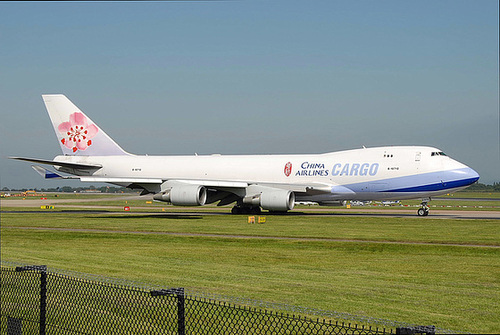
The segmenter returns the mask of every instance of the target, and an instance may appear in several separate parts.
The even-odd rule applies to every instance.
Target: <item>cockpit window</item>
[[[433,152],[432,151],[431,156],[448,156],[443,152]]]

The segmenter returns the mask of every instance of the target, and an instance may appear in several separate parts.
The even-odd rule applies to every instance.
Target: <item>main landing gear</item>
[[[430,199],[423,199],[421,205],[422,207],[419,208],[417,212],[418,216],[428,216],[429,214],[430,209],[428,205],[427,204]]]
[[[254,207],[237,205],[233,207],[231,211],[232,214],[261,214],[261,208],[259,207]]]

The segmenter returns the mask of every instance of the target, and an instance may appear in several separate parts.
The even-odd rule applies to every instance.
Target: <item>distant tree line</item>
[[[68,186],[53,188],[32,188],[31,190],[38,192],[57,192],[80,193],[89,193],[93,192],[102,193],[134,193],[138,190],[127,189],[129,188],[121,187],[108,186],[96,187],[91,185],[88,187],[76,187],[76,188]],[[3,187],[1,191],[3,192],[18,191],[24,192],[31,189],[24,188],[20,189]]]
[[[500,182],[496,182],[491,185],[488,185],[480,183],[476,183],[465,189],[465,191],[486,192],[500,192]]]

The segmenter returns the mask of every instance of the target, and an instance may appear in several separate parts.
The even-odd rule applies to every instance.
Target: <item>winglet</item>
[[[57,138],[64,155],[91,155],[95,156],[116,155],[129,155],[88,117],[64,95],[57,94],[55,95],[42,95],[47,110],[53,125]]]

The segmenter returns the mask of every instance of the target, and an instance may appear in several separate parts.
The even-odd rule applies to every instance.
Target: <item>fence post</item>
[[[32,271],[40,271],[40,306],[39,335],[46,335],[46,319],[47,297],[47,265],[42,265],[38,266],[34,265],[32,266],[28,266],[16,267],[15,272]]]
[[[158,296],[175,295],[177,299],[177,318],[178,322],[177,323],[178,335],[185,335],[185,297],[184,292],[185,292],[184,288],[174,288],[170,289],[154,290],[150,291],[151,296]]]
[[[46,333],[46,320],[47,298],[47,274],[46,267],[41,269],[40,290],[40,335],[45,335]]]
[[[185,301],[184,288],[179,288],[177,294],[178,324],[178,334],[181,335],[185,335]]]

